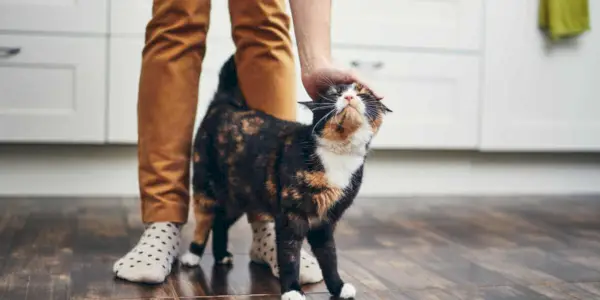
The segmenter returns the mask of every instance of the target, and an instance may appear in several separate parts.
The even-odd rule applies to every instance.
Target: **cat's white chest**
[[[332,152],[322,148],[318,148],[316,152],[320,159],[325,169],[326,176],[330,184],[341,189],[346,188],[351,182],[353,175],[364,162],[364,157],[360,155],[343,155]]]

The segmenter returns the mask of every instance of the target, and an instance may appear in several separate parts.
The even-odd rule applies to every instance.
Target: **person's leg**
[[[189,189],[191,147],[194,122],[196,114],[199,80],[203,58],[205,53],[210,11],[210,0],[181,1],[177,0],[154,1],[152,20],[147,24],[145,46],[142,53],[142,65],[139,85],[138,112],[138,139],[139,183],[141,200],[142,220],[147,227],[137,246],[113,265],[116,276],[131,281],[153,283],[162,282],[170,272],[172,263],[179,252],[181,241],[179,229],[181,225],[187,222],[189,200],[190,196]]]
[[[235,58],[241,89],[250,107],[257,109],[286,120],[296,120],[296,92],[295,69],[290,32],[290,19],[285,10],[285,0],[259,0],[253,1],[229,0],[229,6],[232,29],[232,37],[236,46]],[[252,261],[268,264],[271,268],[274,275],[278,277],[277,256],[275,249],[275,233],[273,220],[270,216],[253,213],[248,213],[248,221],[252,224],[253,236],[253,241],[250,251]],[[301,263],[300,282],[304,284],[322,281],[322,274],[315,259],[303,250]]]

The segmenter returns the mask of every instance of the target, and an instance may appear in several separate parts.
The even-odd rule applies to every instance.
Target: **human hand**
[[[319,93],[333,85],[340,84],[347,84],[357,82],[372,92],[376,99],[381,100],[383,97],[371,89],[370,85],[363,80],[355,71],[342,69],[331,64],[328,64],[303,73],[302,74],[302,82],[307,93],[312,99],[316,99],[319,97]]]

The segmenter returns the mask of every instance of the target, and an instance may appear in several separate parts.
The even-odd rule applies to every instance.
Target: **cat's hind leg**
[[[215,216],[215,209],[217,205],[216,196],[214,192],[214,179],[209,171],[210,167],[209,163],[210,159],[206,147],[209,143],[208,136],[204,130],[200,128],[197,133],[194,141],[193,162],[192,166],[193,170],[192,184],[193,190],[193,212],[196,223],[195,225],[193,239],[186,253],[179,257],[180,263],[187,266],[198,266],[205,250],[207,240],[208,240]]]
[[[207,241],[211,231],[215,217],[216,200],[213,197],[207,196],[205,192],[195,191],[193,199],[195,221],[196,221],[193,240],[190,244],[188,251],[179,258],[180,262],[184,265],[189,266],[198,266],[204,253]]]
[[[215,211],[215,219],[213,223],[213,238],[212,245],[214,258],[216,264],[224,264],[228,265],[233,263],[233,255],[228,250],[228,232],[231,226],[240,218],[243,213],[242,211],[230,212],[226,211],[226,208],[222,207],[217,207]]]

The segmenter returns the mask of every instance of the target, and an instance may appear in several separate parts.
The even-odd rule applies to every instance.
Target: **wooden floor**
[[[556,198],[486,198],[434,199],[414,198],[392,199],[359,199],[340,225],[337,236],[342,276],[359,290],[359,299],[600,299],[600,197]],[[130,199],[0,199],[0,299],[14,300],[25,299],[278,299],[278,284],[265,267],[249,263],[247,255],[251,237],[245,218],[238,223],[231,234],[231,249],[236,255],[233,268],[214,267],[210,253],[206,255],[201,269],[177,268],[164,284],[154,286],[134,284],[115,279],[111,272],[112,264],[136,242],[142,230],[137,201]],[[310,299],[330,299],[323,284],[305,287]]]

